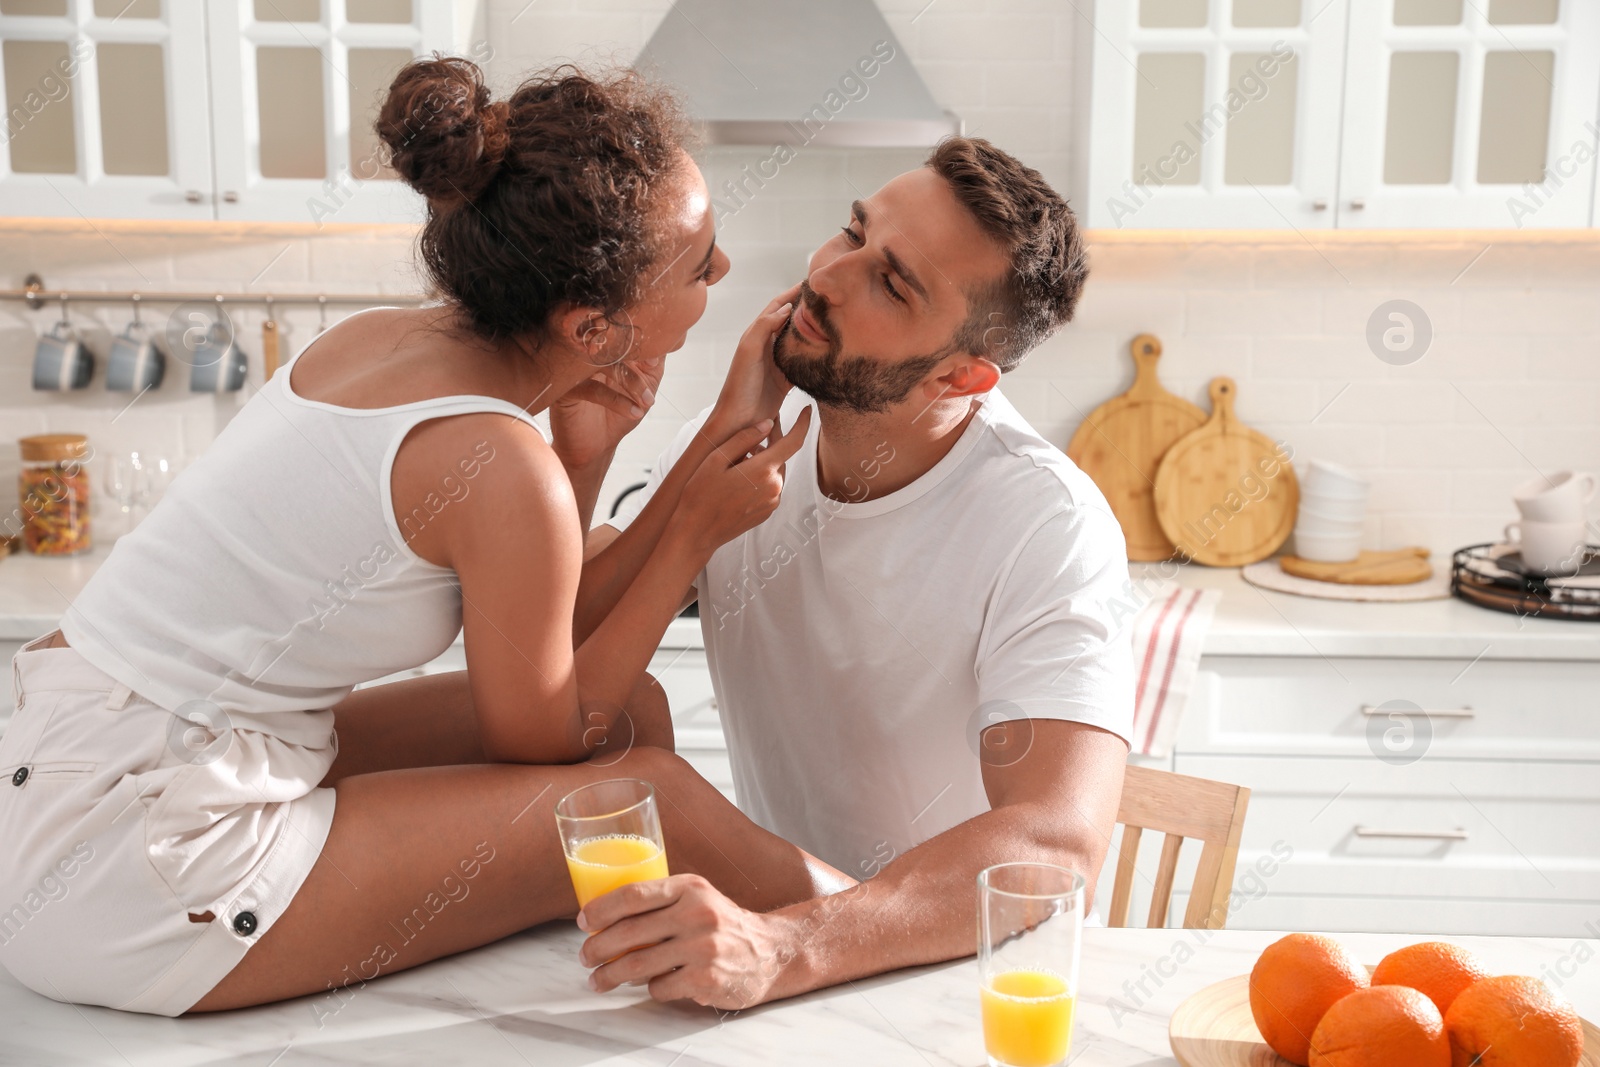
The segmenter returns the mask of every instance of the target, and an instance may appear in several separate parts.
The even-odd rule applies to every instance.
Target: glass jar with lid
[[[81,434],[46,434],[20,438],[21,466],[19,477],[19,493],[23,545],[28,551],[39,554],[60,555],[82,552],[91,547],[89,513],[90,499],[88,470],[89,449],[86,436]]]

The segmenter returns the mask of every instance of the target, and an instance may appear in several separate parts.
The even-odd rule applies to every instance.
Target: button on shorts
[[[183,1014],[225,977],[289,905],[320,853],[334,812],[335,790],[318,786],[338,751],[331,727],[326,747],[291,744],[263,730],[241,728],[226,717],[193,722],[138,696],[67,647],[45,648],[42,638],[18,651],[13,661],[15,712],[0,742],[0,949],[0,964],[26,987],[57,1000],[170,1016]]]

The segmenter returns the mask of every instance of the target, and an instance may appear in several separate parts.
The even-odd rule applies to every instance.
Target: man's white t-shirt
[[[834,500],[819,491],[816,474],[819,418],[787,468],[781,503],[764,523],[718,549],[697,580],[701,624],[740,806],[753,820],[855,877],[867,877],[913,846],[988,810],[978,750],[981,727],[1024,718],[1076,720],[1131,738],[1133,682],[1125,541],[1104,497],[1088,476],[1044,440],[997,390],[990,391],[949,453],[915,482],[882,497],[853,503]],[[622,530],[634,519],[710,411],[685,426],[640,490],[606,524]],[[845,491],[859,501],[874,478],[894,468],[896,451],[886,440]],[[787,429],[812,400],[795,389],[784,403],[779,422]]]

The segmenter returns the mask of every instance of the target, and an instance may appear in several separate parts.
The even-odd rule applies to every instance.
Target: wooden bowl
[[[1291,1062],[1277,1055],[1263,1040],[1254,1022],[1249,1003],[1248,975],[1240,975],[1208,986],[1183,1001],[1174,1012],[1169,1023],[1169,1040],[1174,1057],[1184,1067],[1295,1067]],[[1600,1067],[1600,1029],[1586,1019],[1582,1021],[1586,1044],[1579,1067]]]

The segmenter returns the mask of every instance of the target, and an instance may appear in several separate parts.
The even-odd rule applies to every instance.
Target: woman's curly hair
[[[647,271],[663,250],[659,204],[677,185],[690,130],[675,96],[629,69],[589,74],[569,64],[527,76],[506,101],[492,101],[476,63],[438,54],[410,62],[395,76],[374,126],[401,178],[428,199],[429,213],[418,243],[424,266],[438,293],[463,309],[474,333],[490,342],[525,336],[541,339],[552,312],[564,304],[601,308],[610,317],[641,298]]]

